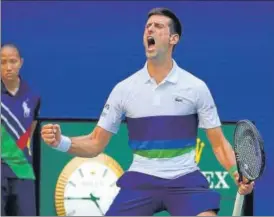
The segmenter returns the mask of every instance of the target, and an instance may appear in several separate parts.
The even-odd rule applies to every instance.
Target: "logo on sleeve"
[[[107,103],[104,107],[104,110],[109,110],[110,109],[110,105],[108,104]]]
[[[103,117],[104,117],[108,114],[110,109],[110,105],[109,104],[105,104],[103,111],[101,115]]]
[[[176,98],[175,96],[175,101],[178,102],[183,102],[183,98],[179,96],[177,96]]]

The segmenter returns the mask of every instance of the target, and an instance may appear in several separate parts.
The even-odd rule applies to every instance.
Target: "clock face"
[[[68,172],[64,171],[69,168],[69,163],[59,178],[59,191],[57,183],[56,198],[57,215],[76,216],[104,216],[118,193],[120,189],[116,186],[116,182],[122,173],[118,164],[111,158],[88,159],[84,160],[80,157],[78,164],[72,162],[73,168]]]

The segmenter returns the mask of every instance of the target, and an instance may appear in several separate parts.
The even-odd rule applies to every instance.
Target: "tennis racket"
[[[244,176],[250,182],[257,180],[263,173],[265,166],[265,162],[264,143],[261,136],[259,132],[255,126],[251,121],[247,120],[242,120],[236,123],[236,127],[234,133],[234,150],[238,169],[239,177],[239,181],[242,181]],[[236,199],[234,205],[233,216],[242,216],[242,209],[245,196],[241,195],[237,192]]]

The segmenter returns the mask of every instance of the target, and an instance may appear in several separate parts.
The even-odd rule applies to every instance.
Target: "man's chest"
[[[195,93],[193,90],[186,88],[181,88],[174,85],[173,86],[169,86],[160,86],[155,88],[148,86],[144,86],[140,89],[132,91],[129,95],[125,102],[126,117],[139,117],[159,115],[187,115],[196,113],[196,100]]]

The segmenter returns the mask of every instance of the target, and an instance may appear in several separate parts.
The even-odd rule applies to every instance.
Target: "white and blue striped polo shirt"
[[[220,121],[214,101],[206,84],[201,80],[177,66],[176,62],[173,59],[173,67],[169,74],[158,86],[154,79],[150,77],[147,68],[147,62],[143,68],[126,79],[117,84],[112,91],[107,101],[99,121],[97,125],[115,134],[118,130],[122,119],[125,115],[127,121],[129,140],[129,144],[133,151],[134,155],[129,171],[135,171],[163,178],[171,179],[194,171],[199,169],[195,161],[195,149],[198,127],[206,129],[221,126]]]

